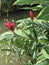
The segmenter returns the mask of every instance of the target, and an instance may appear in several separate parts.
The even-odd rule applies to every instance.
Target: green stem
[[[34,25],[34,21],[32,25],[33,25],[33,31],[36,42],[37,45],[38,41],[38,40],[36,32]]]
[[[36,43],[35,50],[35,61],[37,61],[37,57],[38,51],[37,47],[38,41],[37,35],[34,24],[34,20],[32,24],[33,26],[33,31]]]

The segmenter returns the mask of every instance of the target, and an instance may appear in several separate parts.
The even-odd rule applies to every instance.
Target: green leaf
[[[46,7],[42,9],[42,12],[41,10],[37,17],[39,19],[40,19],[44,20],[49,21],[49,7]]]
[[[21,55],[23,55],[25,50],[23,49],[21,49]]]
[[[40,10],[41,10],[42,7],[23,7],[19,9],[31,10],[35,11]]]
[[[2,39],[7,38],[9,37],[12,38],[13,34],[12,32],[4,32],[6,33],[2,33],[0,36],[0,40],[4,40]]]
[[[22,37],[27,38],[29,37],[25,34],[25,32],[21,31],[23,30],[17,29],[19,30],[15,29],[15,34]]]
[[[40,54],[37,59],[37,63],[39,63],[45,60],[46,60],[46,59],[43,54]]]
[[[49,22],[45,22],[44,25],[44,27],[47,31],[48,29],[47,33],[49,30]]]
[[[49,59],[49,54],[45,51],[47,50],[43,49],[41,51],[43,55],[46,59]]]
[[[43,60],[45,58],[43,57],[45,56],[41,55],[38,57],[38,61],[42,59]]]
[[[49,55],[49,45],[47,46],[44,47],[44,48],[48,55]]]
[[[35,64],[36,65],[49,65],[49,60],[45,60],[45,61]]]
[[[49,0],[18,0],[14,2],[14,5],[22,5],[27,4],[38,3],[44,3],[49,1]]]

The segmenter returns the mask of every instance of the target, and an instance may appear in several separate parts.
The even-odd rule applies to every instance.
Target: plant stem
[[[36,43],[34,53],[35,51],[35,57],[34,61],[38,61],[37,60],[38,50],[37,46],[38,44],[38,40],[37,35],[34,24],[34,20],[32,24],[33,26],[33,31]],[[35,64],[37,62],[33,63]]]
[[[34,21],[32,25],[33,25],[33,31],[35,38],[37,44],[38,42],[38,40],[36,32],[34,25]]]

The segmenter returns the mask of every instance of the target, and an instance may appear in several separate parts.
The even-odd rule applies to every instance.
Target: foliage
[[[35,11],[40,10],[44,7],[49,7],[49,0],[27,0],[29,1],[25,0],[16,0],[13,5],[23,5],[21,6],[26,5],[30,5],[30,8],[29,6],[27,7],[23,7],[20,9],[30,9],[31,11],[31,9]],[[34,6],[35,3],[36,6]],[[37,4],[39,5],[36,5]]]
[[[27,0],[29,1],[25,0],[17,0],[16,2],[15,0],[14,6],[15,4],[22,5],[27,4],[38,3],[42,3],[46,2],[46,4],[49,0]]]
[[[4,42],[5,45],[5,42],[9,44],[9,43],[17,47],[20,49],[18,51],[20,55],[20,58],[25,53],[27,55],[31,58],[30,61],[28,60],[28,63],[26,65],[28,65],[29,62],[29,65],[35,64],[35,65],[40,65],[40,64],[46,65],[48,62],[47,60],[49,60],[49,46],[48,45],[49,45],[48,37],[46,36],[46,32],[49,32],[47,31],[48,28],[45,27],[46,24],[47,24],[48,22],[46,23],[45,22],[42,22],[42,20],[38,20],[38,19],[36,19],[35,17],[33,21],[28,18],[27,19],[19,20],[16,23],[17,25],[15,29],[14,33],[13,32],[6,32],[1,35],[0,35],[0,43],[1,41],[5,40],[5,42]],[[6,50],[11,50],[12,49],[12,50],[14,53],[15,49],[13,48],[14,49],[10,48],[10,49],[7,48]],[[3,49],[0,49],[3,50]],[[24,21],[22,22],[22,21]],[[5,49],[4,50],[5,50]],[[42,63],[43,62],[43,63]],[[31,64],[30,64],[31,63]]]
[[[35,6],[29,7],[22,7],[22,9],[30,9],[31,11],[31,9],[35,11],[35,10],[38,11],[36,10],[41,10],[37,17],[39,19],[45,20],[49,21],[49,0],[43,0],[45,1],[41,0],[27,0],[29,1],[25,0],[18,0],[14,2],[14,5],[30,5],[31,6],[33,4],[37,4],[38,2],[38,5],[34,7]]]
[[[44,0],[39,1],[41,0],[36,1],[38,0],[33,0],[35,1],[31,0],[26,1],[28,0],[24,1],[26,0],[18,0],[13,4],[25,4],[29,3],[27,4],[37,3],[41,4],[43,7],[43,8],[39,14],[35,17],[34,17],[32,21],[30,18],[23,19],[16,21],[16,26],[14,30],[14,34],[13,32],[6,32],[0,35],[0,44],[6,44],[4,43],[9,44],[15,46],[18,48],[18,51],[20,59],[22,58],[20,57],[24,54],[25,54],[31,58],[27,61],[29,62],[24,62],[25,65],[42,65],[40,64],[44,65],[48,65],[49,63],[49,5],[48,5],[49,2],[47,2],[49,0],[42,1]],[[11,51],[12,49],[12,52],[16,52],[16,49],[15,49],[11,47],[10,48]],[[10,50],[8,48],[3,49],[1,48],[0,47],[1,52],[3,50]],[[44,6],[45,1],[47,4],[47,5]]]

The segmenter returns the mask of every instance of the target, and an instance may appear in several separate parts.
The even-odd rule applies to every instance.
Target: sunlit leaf
[[[14,5],[22,5],[27,4],[38,3],[48,2],[49,0],[19,0],[15,1]]]
[[[46,7],[42,9],[38,15],[37,18],[40,19],[44,20],[49,21],[49,7]]]

